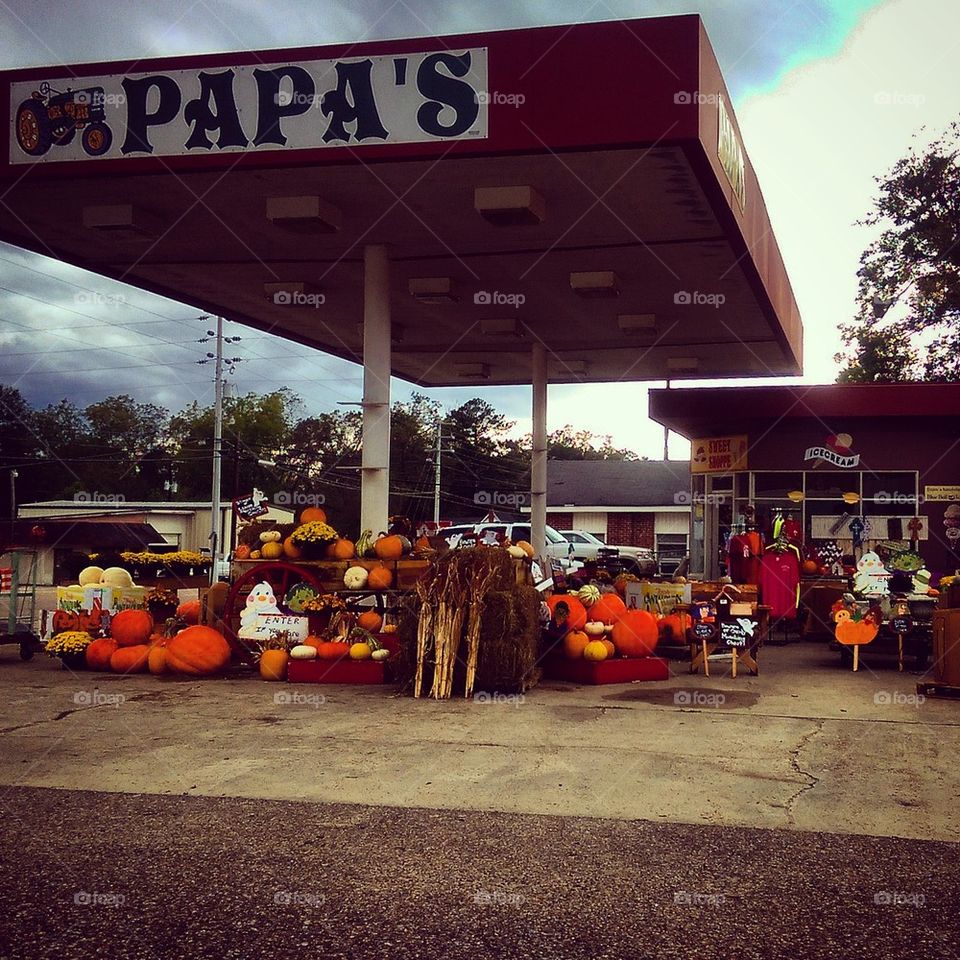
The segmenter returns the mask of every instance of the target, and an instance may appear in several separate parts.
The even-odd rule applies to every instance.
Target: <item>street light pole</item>
[[[9,474],[10,478],[10,545],[13,545],[15,537],[15,525],[17,509],[16,506],[16,480],[19,475],[17,469],[11,469]]]
[[[438,418],[436,448],[435,453],[434,502],[433,520],[435,527],[435,532],[439,529],[440,513],[441,469],[442,437],[442,415]]]
[[[213,468],[212,472],[210,549],[211,555],[210,584],[214,585],[218,578],[218,563],[220,550],[221,502],[220,488],[221,484],[223,394],[223,316],[217,316],[216,332],[215,379],[214,431],[213,444]]]

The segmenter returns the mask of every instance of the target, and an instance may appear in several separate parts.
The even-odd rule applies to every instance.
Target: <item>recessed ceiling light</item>
[[[614,271],[585,271],[570,273],[570,284],[573,291],[580,296],[590,298],[604,298],[615,297],[619,296],[618,278]]]
[[[273,224],[293,232],[314,234],[319,233],[333,233],[338,231],[343,223],[341,213],[337,208],[316,196],[294,196],[292,197],[268,197],[266,215]]]
[[[545,200],[532,186],[497,186],[475,188],[474,203],[476,211],[491,224],[501,226],[536,225],[545,221]]]
[[[428,304],[442,304],[458,302],[458,298],[452,293],[452,279],[448,277],[422,277],[418,278],[411,278],[408,283],[409,292],[418,302]]]

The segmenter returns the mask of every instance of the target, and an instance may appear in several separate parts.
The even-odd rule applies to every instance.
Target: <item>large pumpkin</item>
[[[109,671],[111,667],[111,657],[118,648],[116,640],[109,638],[98,638],[88,645],[85,652],[85,658],[88,669],[99,671]]]
[[[400,536],[395,534],[382,536],[377,539],[374,544],[374,549],[376,556],[382,560],[391,560],[400,559],[404,553],[404,542]]]
[[[342,560],[348,560],[353,558],[355,554],[355,544],[348,539],[343,538],[339,538],[328,547],[329,556],[333,559]]]
[[[325,523],[327,520],[327,515],[324,509],[313,506],[306,508],[300,513],[299,523],[302,525],[311,522],[320,522]]]
[[[551,613],[551,619],[556,626],[565,628],[569,630],[582,630],[587,621],[587,613],[586,609],[578,598],[571,594],[556,594],[546,600]]]
[[[167,666],[166,659],[167,655],[166,648],[166,640],[161,640],[151,645],[149,650],[148,659],[148,669],[151,674],[160,675],[167,672]]]
[[[690,625],[690,615],[681,611],[664,616],[659,622],[659,628],[667,643],[682,644],[687,643],[687,630]]]
[[[290,559],[299,559],[302,555],[302,550],[293,542],[292,535],[285,538],[282,543],[282,550],[284,555]]]
[[[166,643],[166,666],[173,672],[198,676],[203,676],[216,673],[224,668],[230,660],[230,648],[222,634],[210,627],[195,625],[189,627],[177,634]]]
[[[585,633],[579,630],[570,630],[566,634],[563,640],[564,653],[568,659],[579,659],[583,658],[585,649],[592,639]]]
[[[618,653],[627,657],[646,657],[652,654],[656,646],[659,635],[658,624],[654,615],[646,611],[632,609],[626,611],[613,626],[612,640]]]
[[[201,611],[201,603],[199,599],[194,599],[180,604],[177,608],[177,616],[182,619],[189,625],[198,625]]]
[[[590,606],[590,619],[594,621],[600,621],[606,624],[614,624],[627,610],[626,603],[615,593],[605,593]]]
[[[113,672],[125,674],[144,672],[147,670],[150,647],[146,643],[141,645],[118,647],[110,659],[110,667]]]
[[[378,590],[388,589],[391,585],[393,581],[393,575],[391,570],[387,567],[383,565],[378,565],[369,570],[367,581],[367,587],[371,589]]]
[[[154,628],[154,621],[152,617],[147,611],[138,609],[127,609],[119,612],[113,617],[110,627],[110,635],[117,643],[119,647],[126,647],[137,646],[148,643]]]

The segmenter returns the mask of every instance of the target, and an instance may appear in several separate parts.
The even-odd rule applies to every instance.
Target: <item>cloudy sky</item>
[[[693,12],[701,13],[732,94],[747,150],[755,166],[804,321],[807,382],[830,382],[836,377],[837,325],[852,318],[858,259],[871,234],[855,222],[868,212],[876,182],[915,140],[932,138],[960,114],[960,41],[956,29],[956,0],[479,0],[169,0],[155,4],[116,0],[106,8],[99,0],[0,0],[0,63],[4,68],[397,37]],[[121,391],[176,409],[187,399],[212,400],[212,383],[195,361],[204,348],[192,341],[204,331],[192,309],[0,243],[0,382],[15,383],[35,405],[69,396],[81,405]],[[236,352],[246,358],[233,377],[241,391],[293,386],[312,413],[361,396],[358,367],[255,331],[232,327],[243,339]],[[651,456],[660,455],[661,430],[636,412],[647,408],[643,384],[556,386],[550,390],[550,428],[569,423],[613,436],[615,442]],[[529,389],[469,389],[427,391],[449,407],[479,393],[526,427],[529,422]],[[74,344],[101,346],[85,355],[85,377],[75,373]],[[395,382],[395,397],[408,396],[410,385]],[[682,442],[675,443],[674,456],[687,455]]]

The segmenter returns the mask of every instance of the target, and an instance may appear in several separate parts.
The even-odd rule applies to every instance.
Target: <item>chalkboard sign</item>
[[[237,498],[233,502],[233,509],[238,518],[242,520],[251,521],[269,512],[269,507],[265,502],[265,498],[261,491],[256,490],[249,496]]]
[[[716,635],[716,629],[715,624],[707,622],[701,620],[696,622],[692,628],[693,636],[700,641],[711,641]]]
[[[893,632],[897,634],[904,635],[909,634],[913,627],[913,623],[910,617],[898,616],[891,619],[890,626]]]
[[[754,639],[757,634],[759,625],[757,620],[747,617],[735,617],[720,622],[720,641],[730,647],[747,647]]]

